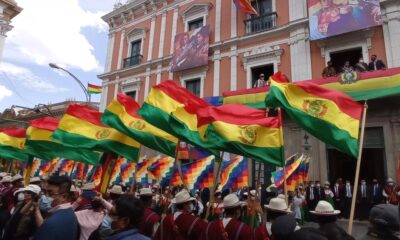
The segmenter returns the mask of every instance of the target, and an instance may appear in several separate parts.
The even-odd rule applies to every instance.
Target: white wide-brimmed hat
[[[17,174],[12,177],[12,182],[20,180],[24,179],[23,178],[20,174]]]
[[[175,198],[171,201],[172,203],[177,204],[188,202],[196,200],[195,198],[191,197],[189,193],[185,190],[184,190],[180,191],[180,192],[176,194]]]
[[[23,188],[19,188],[14,194],[14,196],[21,192],[29,191],[30,192],[34,193],[38,195],[41,191],[41,188],[40,187],[36,185],[31,184],[29,185],[28,186]]]
[[[233,208],[238,207],[244,205],[244,203],[240,201],[236,194],[231,193],[233,194],[229,194],[223,199],[223,203],[219,206],[222,208]]]
[[[41,181],[42,180],[38,177],[33,177],[30,179],[30,183],[36,183]]]
[[[121,186],[119,185],[115,185],[107,192],[119,195],[125,194],[124,193]]]
[[[288,207],[286,203],[285,199],[279,198],[281,197],[276,197],[271,199],[268,205],[264,205],[268,210],[276,212],[291,213],[291,211]]]
[[[325,181],[325,185],[330,185],[330,182],[329,181]]]
[[[10,176],[5,176],[5,178],[4,176],[0,182],[1,183],[11,183],[12,181],[12,177]]]
[[[284,194],[280,194],[276,197],[279,198],[280,198],[286,201],[286,198]]]
[[[4,177],[8,175],[8,173],[4,172],[0,172],[0,177]]]
[[[394,183],[393,179],[392,178],[388,178],[387,181],[387,183]]]
[[[314,211],[310,211],[310,213],[314,214],[314,215],[327,216],[337,215],[341,213],[340,212],[339,210],[335,210],[332,205],[329,202],[322,200],[320,201],[319,201]]]
[[[90,183],[85,183],[82,187],[81,189],[84,190],[92,190],[96,188],[96,186],[94,182],[88,182]]]
[[[254,190],[250,190],[250,195],[255,196],[256,196],[256,190],[252,189]]]
[[[143,188],[139,190],[139,192],[138,196],[154,196],[154,194],[150,188]]]

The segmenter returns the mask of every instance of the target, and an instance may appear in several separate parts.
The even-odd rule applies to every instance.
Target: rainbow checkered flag
[[[249,185],[248,184],[249,179],[247,159],[245,159],[241,156],[237,156],[232,159],[233,160],[227,161],[223,161],[222,165],[221,178],[221,185],[222,189],[237,189],[242,188]]]

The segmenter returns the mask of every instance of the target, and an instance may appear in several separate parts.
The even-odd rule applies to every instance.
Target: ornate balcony
[[[134,55],[130,57],[124,59],[123,67],[126,68],[131,67],[137,65],[139,65],[141,62],[143,56],[141,55]]]
[[[259,16],[256,16],[246,20],[244,22],[246,29],[246,33],[249,34],[257,33],[258,32],[267,31],[275,28],[276,26],[277,12],[272,12],[274,13],[270,13]]]

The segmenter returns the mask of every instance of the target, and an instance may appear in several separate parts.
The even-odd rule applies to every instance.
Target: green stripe
[[[214,125],[210,124],[207,130],[206,136],[208,141],[213,143],[214,146],[217,146],[218,149],[225,152],[228,152],[257,160],[261,162],[272,164],[278,166],[283,166],[284,164],[283,151],[283,147],[264,147],[266,148],[259,147],[243,144],[239,142],[233,141],[228,141],[215,130]]]
[[[184,122],[174,116],[170,116],[170,126],[173,132],[171,134],[175,136],[179,139],[191,144],[205,149],[212,153],[215,157],[219,158],[219,151],[217,151],[214,144],[210,141],[203,141],[203,140],[200,135],[199,132],[190,130]]]
[[[353,138],[348,132],[341,129],[331,123],[318,118],[313,117],[294,107],[290,105],[284,94],[276,87],[272,86],[269,93],[266,98],[266,105],[272,107],[282,107],[291,118],[304,129],[315,137],[326,143],[331,145],[340,151],[349,154],[350,156],[357,157],[358,153],[358,140]]]
[[[58,143],[47,141],[32,141],[27,138],[25,146],[26,151],[30,153],[30,154],[34,156],[42,159],[49,160],[56,158],[56,157],[65,158],[76,161],[86,163],[93,165],[97,165],[99,163],[100,155],[99,153],[94,151],[80,148],[73,148],[64,146]]]
[[[3,145],[0,145],[0,158],[6,159],[9,160],[14,160],[27,161],[29,158],[29,154],[23,150],[18,149],[11,147]]]
[[[91,149],[96,151],[109,152],[113,152],[126,158],[132,161],[137,161],[138,157],[139,149],[137,148],[128,146],[114,141],[108,140],[97,140],[85,137],[81,135],[72,133],[66,132],[60,129],[58,129],[53,133],[52,137],[54,140],[59,142],[66,146]]]
[[[107,110],[106,109],[102,116],[101,120],[103,124],[113,128],[126,135],[132,138],[143,145],[149,148],[160,152],[169,156],[175,157],[176,143],[170,141],[166,139],[138,130],[129,127],[124,124],[117,115]]]
[[[368,90],[364,91],[344,92],[346,94],[353,98],[354,100],[359,101],[364,100],[368,100],[386,97],[397,95],[399,95],[400,93],[400,86],[395,87],[380,89]]]
[[[144,102],[142,106],[137,112],[144,120],[156,127],[163,130],[168,133],[172,135],[173,131],[170,126],[169,120],[170,118],[170,114],[156,107],[145,102]]]

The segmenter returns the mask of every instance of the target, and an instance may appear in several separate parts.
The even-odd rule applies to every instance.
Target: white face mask
[[[189,212],[193,212],[195,209],[194,204],[192,203],[189,204],[189,210],[188,208]]]
[[[311,187],[314,187],[314,184],[311,184]]]
[[[257,198],[253,196],[252,195],[251,200],[255,200]]]
[[[320,187],[322,185],[318,184],[317,183],[317,187]]]
[[[17,197],[18,201],[23,201],[24,199],[24,194],[23,193],[19,193]]]

